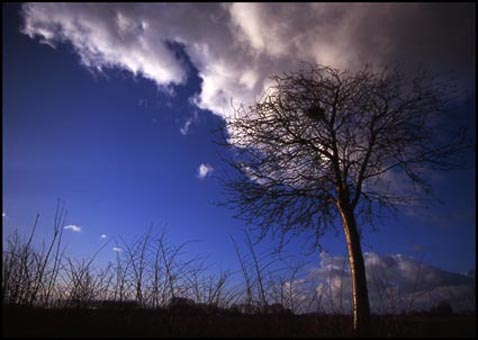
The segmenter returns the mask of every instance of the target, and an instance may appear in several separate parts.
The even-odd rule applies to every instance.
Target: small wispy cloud
[[[180,132],[182,135],[186,135],[188,133],[190,125],[192,124],[193,120],[192,118],[191,118],[187,120],[184,125],[180,130]]]
[[[105,239],[107,238],[107,235],[106,234],[102,234],[101,233],[100,238]]]
[[[211,174],[213,170],[214,170],[212,166],[208,164],[201,163],[198,169],[198,172],[197,177],[202,180],[203,179],[207,176]]]
[[[199,121],[199,119],[198,110],[193,107],[192,110],[192,116],[188,118],[183,126],[180,130],[180,133],[183,135],[187,135],[192,124],[194,123],[198,123]],[[195,105],[193,104],[195,103],[191,102],[191,98],[188,100],[190,105]]]
[[[423,245],[419,244],[412,244],[412,251],[415,252],[422,252],[426,249],[425,248]]]
[[[142,98],[138,100],[137,106],[141,107],[148,108],[148,101],[149,100],[145,99]]]
[[[68,225],[64,227],[64,229],[73,231],[74,232],[80,232],[82,231],[82,227],[75,225]]]
[[[114,247],[113,246],[112,251],[117,252],[122,252],[122,248],[118,247]]]
[[[2,212],[2,217],[6,217],[6,213],[4,212]]]

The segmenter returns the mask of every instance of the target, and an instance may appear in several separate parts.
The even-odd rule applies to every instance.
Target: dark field
[[[225,310],[215,310],[211,311],[166,309],[149,310],[71,309],[38,309],[13,306],[3,306],[2,336],[42,337],[210,337],[351,337],[351,316],[305,315],[294,315],[286,313],[264,314],[246,314]],[[373,316],[373,336],[380,337],[476,337],[476,315],[450,315],[446,316],[430,315],[416,315],[412,316]]]

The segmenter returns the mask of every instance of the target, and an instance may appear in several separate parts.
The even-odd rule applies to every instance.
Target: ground
[[[208,311],[167,309],[149,310],[123,310],[101,309],[92,310],[66,309],[37,309],[14,306],[3,306],[3,336],[43,337],[111,337],[275,337],[349,337],[351,333],[351,320],[350,316],[306,315],[294,315],[286,313],[246,315],[237,312],[218,310]],[[372,319],[374,331],[373,335],[379,337],[476,337],[476,315],[415,315],[413,316],[374,316]]]

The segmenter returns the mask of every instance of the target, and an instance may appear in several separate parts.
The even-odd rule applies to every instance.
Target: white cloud
[[[203,179],[207,176],[211,174],[213,170],[214,170],[212,166],[208,164],[203,164],[203,163],[199,165],[197,176],[199,179]]]
[[[6,217],[6,213],[4,212],[2,212],[2,217]]]
[[[238,28],[237,32],[240,34],[238,38],[243,39],[254,49],[260,51],[276,56],[282,55],[285,51],[287,42],[281,41],[281,35],[279,31],[280,27],[272,20],[272,16],[267,15],[265,6],[259,3],[232,3],[229,8],[229,11],[234,25]],[[282,28],[286,29],[287,25],[283,25]]]
[[[140,8],[127,7],[101,4],[75,4],[71,5],[57,4],[44,4],[44,6],[37,6],[33,4],[28,4],[23,7],[25,18],[25,24],[23,32],[31,37],[37,36],[42,40],[51,44],[69,41],[74,47],[80,58],[83,65],[99,70],[105,68],[118,67],[129,71],[136,75],[141,75],[156,82],[160,86],[183,83],[186,77],[185,70],[167,48],[165,39],[157,35],[157,31],[151,30],[149,22],[152,18],[142,15],[138,16],[141,12]],[[163,12],[158,7],[155,13]]]
[[[114,247],[113,246],[112,251],[117,252],[122,252],[122,248],[118,247]]]
[[[370,303],[372,310],[379,313],[398,312],[405,310],[426,310],[444,300],[449,301],[455,311],[472,310],[476,309],[473,296],[474,285],[472,278],[461,274],[447,272],[419,261],[411,257],[399,254],[380,256],[375,253],[364,253]],[[338,308],[337,303],[342,300],[342,309],[348,311],[351,306],[351,292],[352,288],[348,264],[348,260],[344,257],[332,257],[326,253],[322,253],[320,267],[311,270],[308,279],[318,283],[316,290],[322,297],[322,301],[327,308]]]
[[[82,231],[82,227],[81,227],[77,225],[68,225],[64,227],[64,229],[73,231],[74,232],[80,232]]]
[[[475,39],[471,29],[474,18],[468,4],[455,6],[418,4],[390,4],[290,3],[278,4],[258,3],[204,4],[182,3],[129,4],[65,3],[30,3],[23,6],[24,33],[52,45],[69,42],[78,54],[82,64],[92,69],[119,68],[152,80],[160,87],[186,83],[187,68],[167,46],[168,41],[182,44],[203,81],[201,91],[194,101],[198,106],[226,118],[231,114],[230,103],[251,105],[267,86],[269,76],[297,69],[302,61],[325,63],[334,66],[351,68],[368,63],[382,64],[403,60],[410,64],[421,63],[444,70],[454,66],[465,75],[470,73],[466,70],[474,67],[474,53]]]
[[[102,234],[101,233],[100,238],[105,239],[107,238],[107,235],[106,234]]]

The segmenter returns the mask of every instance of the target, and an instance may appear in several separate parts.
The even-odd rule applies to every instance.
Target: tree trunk
[[[355,336],[367,336],[370,332],[370,311],[364,261],[361,246],[360,237],[357,228],[355,217],[348,203],[339,203],[339,208],[342,219],[346,241],[352,282],[353,304],[353,331]]]

